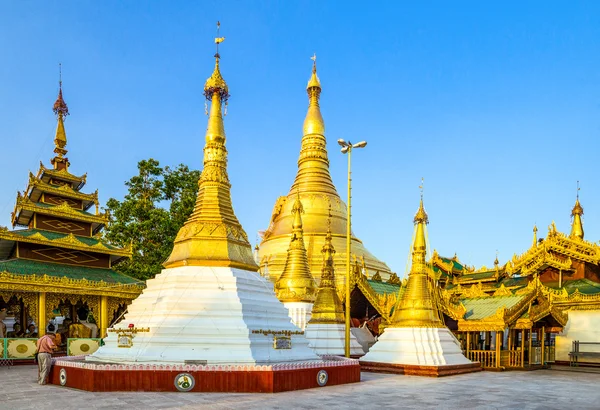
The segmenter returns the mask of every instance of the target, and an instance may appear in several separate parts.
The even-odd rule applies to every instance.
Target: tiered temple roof
[[[131,246],[122,249],[102,240],[100,232],[108,222],[108,214],[99,212],[98,190],[92,193],[80,192],[86,182],[86,175],[78,176],[69,171],[70,162],[66,156],[67,139],[64,122],[69,112],[62,95],[62,82],[54,108],[58,123],[55,136],[55,155],[51,160],[52,167],[46,167],[41,163],[36,175],[30,172],[26,189],[22,192],[18,192],[11,220],[14,230],[4,227],[0,228],[0,297],[6,304],[11,300],[37,300],[37,309],[29,308],[29,314],[38,325],[43,325],[59,302],[72,299],[71,303],[86,303],[98,319],[102,315],[100,298],[105,297],[104,307],[108,310],[106,298],[111,297],[113,310],[137,296],[143,287],[137,280],[112,270],[113,265],[132,256]],[[30,293],[39,292],[42,296],[32,298]],[[103,316],[101,320],[106,326],[108,318]],[[50,300],[47,306],[42,306],[46,299]],[[89,295],[89,303],[82,295]],[[41,317],[43,311],[48,317]],[[45,330],[40,326],[40,334]],[[104,316],[108,315],[105,309]]]

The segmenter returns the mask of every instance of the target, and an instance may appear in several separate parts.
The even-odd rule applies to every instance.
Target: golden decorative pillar
[[[38,310],[37,315],[38,320],[37,324],[38,328],[38,337],[45,335],[46,327],[46,292],[39,292],[38,295],[37,306]]]
[[[524,355],[525,341],[525,331],[523,328],[521,331],[521,367],[525,367],[524,361],[525,357]]]
[[[108,326],[109,325],[108,320],[108,296],[100,296],[100,319],[98,324],[100,329],[100,333],[99,333],[98,337],[102,338],[106,335]]]

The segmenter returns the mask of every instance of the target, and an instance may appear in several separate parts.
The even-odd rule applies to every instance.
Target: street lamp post
[[[352,143],[339,138],[338,143],[342,147],[340,151],[344,154],[348,154],[348,186],[347,209],[347,244],[346,248],[347,252],[346,289],[345,306],[345,357],[350,357],[350,305],[351,261],[351,154],[353,148],[364,148],[367,144],[366,140],[352,145]]]

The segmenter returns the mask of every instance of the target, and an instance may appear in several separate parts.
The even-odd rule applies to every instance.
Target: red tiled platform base
[[[49,380],[50,384],[61,385],[61,368],[66,374],[66,379],[62,386],[97,392],[120,391],[176,392],[175,379],[180,373],[191,374],[196,382],[190,392],[244,392],[271,393],[320,387],[317,377],[321,369],[327,372],[327,381],[325,386],[360,382],[360,366],[357,360],[342,359],[294,364],[283,364],[268,366],[227,366],[163,365],[122,365],[92,364],[83,360],[72,361],[58,360],[53,364]]]
[[[470,364],[460,365],[426,366],[396,364],[360,361],[362,371],[370,372],[387,373],[411,375],[421,376],[438,377],[448,376],[476,372],[483,370],[481,367],[479,362],[474,362]]]

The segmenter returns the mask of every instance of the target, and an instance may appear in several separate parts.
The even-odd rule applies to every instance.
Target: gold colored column
[[[545,326],[543,326],[541,330],[540,344],[541,352],[541,361],[542,367],[545,363]]]
[[[348,153],[348,178],[347,221],[347,238],[346,249],[347,253],[346,264],[346,284],[345,307],[345,344],[344,342],[345,350],[345,357],[350,358],[350,340],[351,312],[350,306],[351,292],[350,286],[351,280],[351,160],[352,146],[349,144]]]
[[[38,324],[37,322],[38,329],[38,336],[41,337],[45,335],[46,327],[46,292],[38,292]]]
[[[524,367],[524,356],[525,338],[525,331],[523,328],[521,331],[521,367]]]
[[[103,338],[106,334],[109,323],[108,322],[108,297],[106,296],[101,296],[100,301],[100,332],[98,336],[98,337]]]
[[[500,353],[501,351],[500,346],[501,346],[500,333],[502,332],[496,331],[495,349],[496,353],[496,367],[499,368],[500,368]]]
[[[469,354],[471,349],[471,332],[467,332],[467,344],[466,348],[467,358],[469,358]]]
[[[531,366],[532,356],[532,334],[533,330],[531,327],[529,334],[529,354],[528,365]]]

